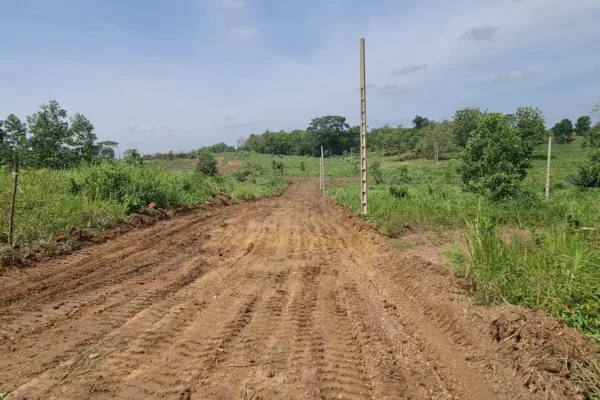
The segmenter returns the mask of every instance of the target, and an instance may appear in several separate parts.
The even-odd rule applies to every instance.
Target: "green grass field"
[[[237,200],[247,200],[270,196],[281,192],[288,184],[283,177],[261,177],[242,183],[229,176],[218,175],[210,179],[196,174],[148,165],[141,168],[129,166],[122,163],[113,163],[65,171],[38,170],[22,171],[19,175],[19,183],[15,219],[15,243],[24,247],[51,241],[54,235],[67,232],[72,228],[104,229],[154,201],[159,208],[170,209],[200,206],[215,199],[218,194]],[[12,190],[12,176],[5,172],[0,182],[0,206],[5,216],[0,222],[0,240],[6,244],[8,233],[8,219]]]

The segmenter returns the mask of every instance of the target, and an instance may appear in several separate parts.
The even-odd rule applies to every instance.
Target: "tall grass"
[[[214,199],[219,195],[245,200],[269,196],[280,192],[287,184],[283,178],[258,178],[251,182],[238,183],[231,177],[218,176],[213,178],[206,178],[200,175],[154,168],[142,168],[115,163],[66,171],[32,170],[20,172],[20,189],[17,200],[15,242],[22,245],[38,242],[49,242],[55,234],[69,231],[73,227],[81,228],[102,229],[153,202],[160,208],[171,209],[188,206],[198,206]],[[0,222],[0,241],[7,242],[8,217],[12,179],[8,173],[4,173],[0,180],[0,207],[4,217]]]
[[[507,241],[503,240],[499,232],[497,223],[488,215],[482,213],[468,223],[466,232],[467,246],[463,252],[454,252],[452,256],[457,273],[471,279],[474,284],[474,296],[484,304],[494,304],[505,302],[546,310],[552,315],[562,318],[567,323],[600,343],[600,234],[595,230],[574,228],[567,223],[558,223],[552,226],[544,233]]]

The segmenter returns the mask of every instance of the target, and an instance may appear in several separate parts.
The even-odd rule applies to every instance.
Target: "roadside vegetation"
[[[19,167],[15,214],[14,243],[20,248],[31,248],[38,244],[51,242],[56,235],[65,233],[74,228],[102,230],[153,203],[155,207],[166,209],[197,207],[221,197],[237,200],[255,199],[280,193],[288,184],[283,177],[267,177],[257,176],[241,182],[233,177],[217,174],[215,155],[205,150],[196,153],[198,169],[193,173],[166,169],[156,164],[150,166],[136,149],[124,150],[122,160],[115,159],[116,142],[98,142],[91,122],[79,113],[68,121],[66,112],[55,101],[51,101],[23,122],[12,114],[0,126],[0,163],[3,179],[0,179],[0,207],[4,217],[0,221],[0,242],[6,248],[9,232],[9,218],[13,189],[12,173],[16,161]]]

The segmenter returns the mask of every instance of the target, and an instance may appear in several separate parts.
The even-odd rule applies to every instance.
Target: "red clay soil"
[[[596,347],[557,321],[512,306],[493,310],[474,305],[442,266],[415,251],[399,252],[392,250],[388,239],[342,209],[320,199],[315,180],[298,180],[280,197],[190,213],[123,234],[103,244],[91,246],[68,256],[39,263],[35,268],[14,269],[0,278],[0,392],[11,392],[8,399],[143,399],[147,398],[200,399],[583,399],[570,371],[575,364],[595,355]]]

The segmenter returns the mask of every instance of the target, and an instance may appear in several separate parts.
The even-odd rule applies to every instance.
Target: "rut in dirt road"
[[[460,319],[465,310],[455,305],[434,302],[420,286],[432,267],[424,260],[402,262],[390,248],[387,239],[319,197],[313,180],[298,180],[280,197],[184,215],[57,260],[1,277],[0,310],[4,320],[0,330],[0,391],[11,391],[9,399],[83,398],[266,399],[489,399],[545,398],[526,391],[510,364],[495,356],[491,341]]]

